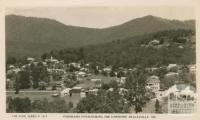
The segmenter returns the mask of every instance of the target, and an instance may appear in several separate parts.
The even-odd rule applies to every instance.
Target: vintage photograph
[[[100,6],[92,7],[7,7],[5,10],[5,23],[6,71],[6,112],[9,113],[132,113],[136,114],[141,113],[172,114],[194,114],[197,108],[196,71],[196,42],[195,11],[193,7],[167,6],[132,6],[122,7],[112,6],[106,7]]]

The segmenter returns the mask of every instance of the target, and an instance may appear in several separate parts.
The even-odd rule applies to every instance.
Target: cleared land
[[[29,100],[43,100],[45,98],[49,101],[53,101],[55,99],[64,99],[66,102],[67,103],[71,101],[74,105],[75,107],[76,105],[80,100],[81,98],[80,99],[80,94],[78,93],[73,93],[72,97],[71,97],[68,95],[67,95],[63,97],[52,97],[52,94],[57,93],[57,91],[47,91],[49,92],[45,91],[30,91],[28,92],[22,91],[18,94],[15,94],[15,92],[6,92],[6,96],[17,97],[23,98],[28,97],[31,99]]]

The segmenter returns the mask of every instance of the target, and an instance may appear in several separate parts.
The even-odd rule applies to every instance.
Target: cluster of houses
[[[165,94],[168,96],[168,113],[172,114],[176,113],[174,114],[183,114],[192,113],[196,112],[197,98],[196,90],[193,86],[182,84],[178,84],[180,85],[175,85],[170,88]]]
[[[186,37],[180,36],[181,37],[177,37],[175,41],[169,38],[165,37],[163,37],[159,39],[153,39],[149,41],[149,42],[145,44],[141,44],[141,47],[150,47],[155,48],[168,47],[171,45],[169,44],[173,42],[172,41],[176,44],[178,48],[182,49],[184,48],[184,44],[187,43],[193,43],[191,44],[195,45],[195,40],[194,36],[190,36]]]
[[[9,65],[6,73],[8,77],[7,78],[6,82],[10,84],[11,89],[14,86],[10,83],[12,83],[16,76],[11,75],[16,74],[20,71],[24,69],[32,64],[36,65],[40,62],[45,66],[46,66],[48,72],[50,76],[50,81],[54,81],[53,75],[59,75],[58,80],[56,80],[56,87],[60,89],[58,89],[58,93],[52,95],[57,97],[58,96],[63,97],[67,95],[71,96],[75,93],[79,93],[81,98],[85,98],[87,94],[92,94],[97,95],[98,90],[102,87],[102,82],[101,78],[95,77],[97,78],[90,78],[89,81],[95,84],[91,87],[90,88],[86,88],[78,86],[75,85],[74,87],[70,88],[66,88],[64,84],[64,81],[65,77],[69,75],[70,67],[71,67],[76,70],[71,71],[78,81],[80,82],[86,79],[93,74],[91,70],[90,64],[81,65],[80,63],[74,63],[64,64],[64,60],[58,60],[51,57],[52,58],[38,61],[33,58],[27,58],[27,64],[23,65],[19,67],[13,65]],[[179,89],[179,84],[177,83],[167,89],[161,89],[160,80],[159,76],[153,75],[152,75],[147,78],[146,83],[146,87],[147,89],[155,94],[155,98],[161,100],[165,97],[169,97],[173,92],[176,96],[187,96],[192,96],[194,99],[191,100],[196,100],[195,93],[196,92],[194,89],[190,89],[191,85],[185,85],[184,89]],[[128,71],[133,71],[137,69],[135,68],[128,68],[130,69],[119,67],[118,71],[114,71],[114,74],[116,82],[121,86],[125,83],[126,79],[126,73],[128,73]],[[181,65],[174,64],[170,64],[164,68],[168,71],[165,75],[165,77],[170,78],[178,79],[180,72],[181,74],[180,67]],[[102,67],[96,66],[96,70],[97,69],[99,73],[106,73],[108,76],[112,71],[112,66],[108,66]],[[187,67],[190,73],[195,75],[196,71],[196,66],[194,65],[188,65]],[[153,67],[151,68],[145,68],[145,70],[150,71],[155,71],[160,69],[162,67]],[[171,104],[176,102],[170,102],[170,103],[169,107],[171,111],[168,112],[172,113],[172,111],[176,111],[177,112],[179,110],[174,110]],[[160,43],[159,42],[155,40],[148,44],[156,45]],[[123,94],[126,89],[122,88],[120,88],[120,94]],[[116,77],[119,73],[119,71],[123,73],[120,77]],[[113,88],[109,88],[108,91],[113,91]],[[191,111],[194,109],[190,110]]]
[[[169,95],[169,91],[174,92],[171,90],[171,86],[169,89],[166,89],[164,90],[160,88],[160,80],[158,76],[152,75],[147,78],[146,84],[146,88],[154,93],[155,93],[156,100],[157,99],[162,99],[163,97],[167,97]],[[95,87],[94,88],[87,91],[86,92],[84,88],[78,87],[80,88],[79,92],[80,90],[80,94],[83,98],[87,93],[92,93],[96,94],[98,90],[101,86],[101,79],[97,78],[93,78],[95,79],[90,79],[91,82],[97,83]],[[178,79],[179,73],[177,72],[171,72],[175,69],[178,69],[178,66],[175,64],[170,64],[167,66],[167,70],[169,71],[165,76],[170,78],[171,77],[175,77],[175,78],[177,77]],[[124,84],[126,79],[126,77],[121,77],[117,79],[116,80],[119,85],[121,84]],[[189,71],[193,74],[194,74],[196,69],[195,70],[195,65],[189,65]],[[66,88],[68,92],[67,94],[69,94],[69,88]],[[152,70],[156,70],[158,68],[152,68]],[[113,88],[108,89],[111,91],[112,91]],[[109,71],[110,73],[110,68]],[[73,87],[72,89],[74,89]],[[121,89],[123,89],[122,87]],[[65,91],[64,89],[63,91]],[[172,87],[173,89],[173,86]],[[91,92],[88,92],[89,91]]]

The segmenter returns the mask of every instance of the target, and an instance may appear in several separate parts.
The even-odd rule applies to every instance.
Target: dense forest
[[[130,37],[122,40],[118,39],[108,43],[97,45],[91,45],[83,47],[75,48],[69,48],[61,50],[53,50],[50,52],[42,55],[42,59],[48,58],[51,56],[58,59],[62,60],[66,63],[74,62],[87,63],[91,63],[97,65],[112,65],[118,67],[132,67],[136,65],[147,66],[154,66],[167,65],[171,63],[183,64],[183,65],[195,63],[195,37],[194,39],[195,34],[193,30],[185,30],[179,29],[177,30],[171,30],[163,31],[151,34],[148,34],[140,36]],[[153,40],[159,41],[159,44],[155,45],[148,44]]]

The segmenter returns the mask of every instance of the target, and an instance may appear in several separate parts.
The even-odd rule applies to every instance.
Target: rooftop
[[[154,76],[150,76],[147,80],[148,83],[159,83],[160,81],[158,76],[152,75]]]

